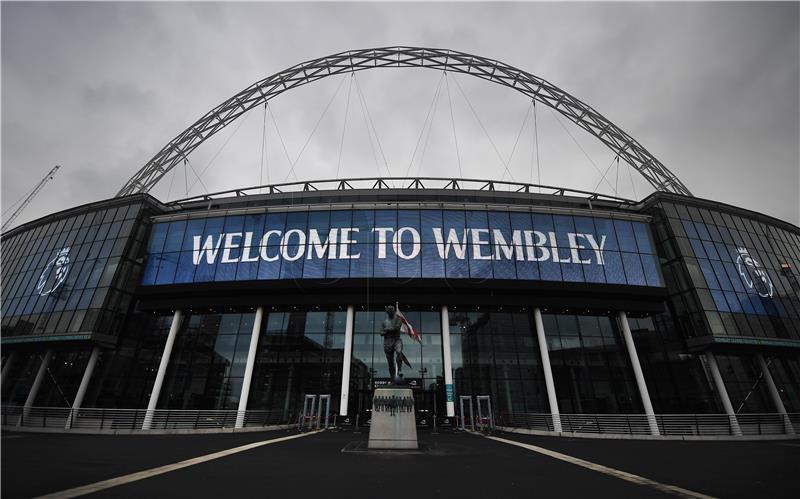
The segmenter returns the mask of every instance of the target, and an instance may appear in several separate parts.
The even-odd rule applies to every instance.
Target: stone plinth
[[[399,388],[387,387],[374,390],[368,449],[417,449],[418,445],[413,395],[410,388]]]

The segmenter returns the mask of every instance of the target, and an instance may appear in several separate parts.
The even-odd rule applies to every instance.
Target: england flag
[[[421,333],[413,327],[413,326],[407,319],[399,310],[399,304],[396,304],[396,315],[400,320],[402,324],[401,331],[416,341],[421,344]]]

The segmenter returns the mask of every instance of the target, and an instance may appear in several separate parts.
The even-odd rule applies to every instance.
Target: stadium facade
[[[145,193],[130,193],[45,216],[2,234],[2,401],[5,406],[79,407],[155,409],[221,409],[267,411],[275,421],[296,421],[307,395],[330,394],[332,412],[353,419],[368,420],[373,388],[389,381],[380,331],[384,305],[395,304],[422,333],[422,344],[405,340],[406,379],[414,391],[420,424],[440,423],[460,413],[460,396],[489,396],[496,420],[510,424],[523,414],[726,414],[800,412],[800,228],[754,211],[674,192],[656,192],[641,201],[525,184],[457,179],[356,179],[268,186],[208,195],[165,204]]]

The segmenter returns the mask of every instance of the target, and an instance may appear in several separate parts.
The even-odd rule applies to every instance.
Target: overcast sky
[[[734,204],[800,224],[799,121],[800,3],[510,3],[323,3],[166,4],[162,3],[2,3],[2,204],[3,214],[56,163],[64,166],[17,221],[24,222],[58,210],[113,196],[125,182],[171,139],[214,106],[254,82],[299,62],[349,49],[401,45],[447,48],[494,58],[538,75],[586,102],[638,140],[698,196]],[[299,180],[386,174],[398,175],[455,176],[533,181],[576,188],[641,198],[653,189],[634,171],[613,166],[613,154],[595,139],[543,106],[536,107],[536,125],[526,96],[468,76],[447,76],[428,69],[384,69],[324,80],[276,97],[266,115],[263,107],[248,113],[190,155],[192,169],[181,166],[165,177],[151,193],[164,201],[221,189],[285,181],[292,161]],[[508,164],[512,175],[506,175],[492,142]],[[378,143],[367,125],[371,114]],[[605,182],[598,171],[609,167]],[[538,133],[538,164],[534,140]]]

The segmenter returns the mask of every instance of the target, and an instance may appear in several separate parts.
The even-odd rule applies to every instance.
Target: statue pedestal
[[[387,388],[379,388],[374,391],[368,446],[369,449],[417,449],[418,445],[413,395],[410,388],[389,387]]]

